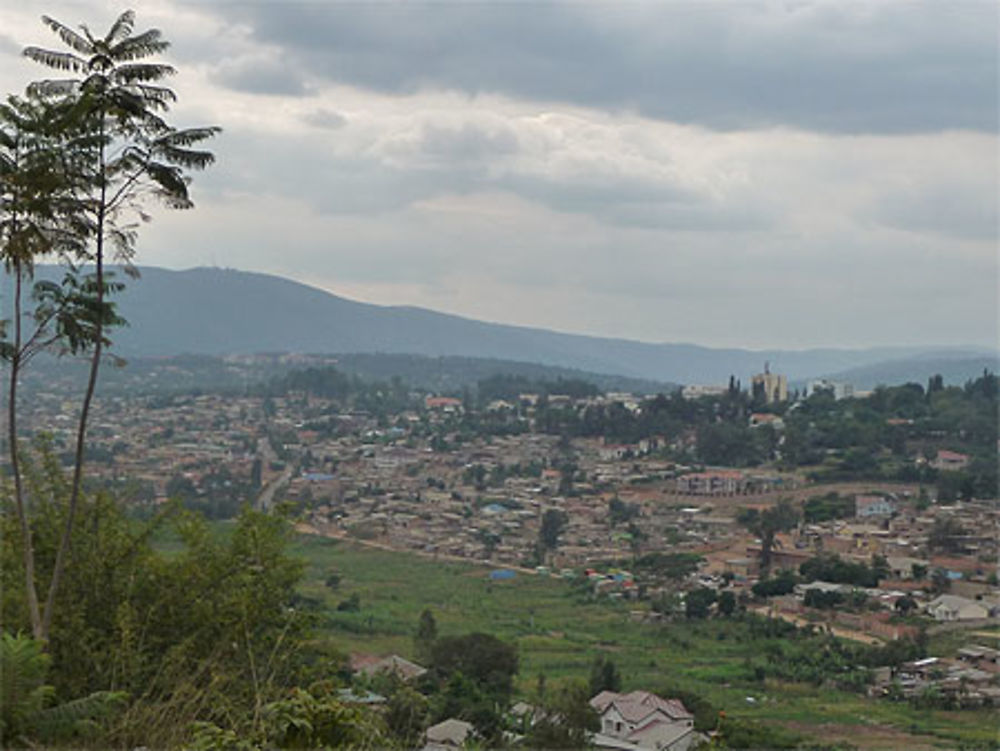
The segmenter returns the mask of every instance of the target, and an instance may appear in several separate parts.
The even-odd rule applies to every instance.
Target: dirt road
[[[866,493],[883,492],[899,494],[908,493],[916,496],[920,488],[919,484],[882,482],[849,482],[845,483],[830,483],[807,485],[793,489],[755,494],[719,496],[663,493],[654,503],[665,505],[684,504],[694,506],[711,504],[715,509],[735,510],[749,505],[772,504],[784,499],[799,501],[832,492],[847,496]]]

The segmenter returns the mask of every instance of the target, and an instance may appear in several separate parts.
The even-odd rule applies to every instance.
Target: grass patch
[[[902,733],[927,735],[933,744],[949,745],[990,742],[996,739],[995,715],[988,711],[943,712],[915,710],[906,704],[871,700],[856,694],[804,684],[754,679],[746,658],[762,654],[769,644],[783,642],[780,638],[752,637],[746,624],[736,621],[716,621],[645,624],[628,620],[633,604],[587,600],[566,581],[521,574],[512,580],[491,582],[485,567],[368,548],[353,543],[306,536],[298,538],[293,549],[309,563],[303,593],[321,600],[327,613],[322,632],[343,651],[413,655],[412,635],[421,612],[428,607],[434,614],[442,636],[482,631],[517,644],[521,665],[516,687],[521,694],[528,697],[543,673],[550,683],[570,678],[586,678],[596,655],[610,656],[618,666],[626,689],[672,686],[698,693],[728,714],[801,729],[823,725],[826,733],[837,728],[859,737],[851,742],[864,748],[864,726],[890,727]],[[360,613],[335,612],[336,604],[357,592],[361,600]],[[340,586],[332,591],[323,584],[332,572],[340,576]]]

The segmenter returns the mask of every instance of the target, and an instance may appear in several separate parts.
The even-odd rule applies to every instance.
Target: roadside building
[[[968,466],[970,459],[968,455],[947,450],[939,450],[933,460],[929,463],[932,468],[943,471],[958,471],[964,469]]]
[[[883,496],[877,495],[855,495],[855,514],[856,518],[866,518],[884,516],[890,516],[895,510],[891,501]]]
[[[943,594],[931,601],[926,608],[926,612],[938,621],[959,621],[984,619],[989,617],[989,610],[977,601],[953,595]]]
[[[746,486],[746,479],[744,473],[734,470],[717,470],[683,475],[676,479],[676,488],[678,493],[697,495],[733,495],[743,492]]]

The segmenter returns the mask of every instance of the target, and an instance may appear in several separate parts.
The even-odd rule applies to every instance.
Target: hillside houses
[[[865,519],[873,517],[890,517],[894,511],[894,507],[891,501],[883,496],[879,495],[857,495],[855,498],[855,516],[861,519]]]
[[[599,715],[600,729],[591,739],[596,749],[627,749],[662,751],[687,751],[702,741],[704,737],[694,731],[694,717],[679,700],[664,699],[647,691],[634,691],[627,693],[604,691],[591,698],[590,704]]]
[[[595,565],[633,560],[652,553],[703,555],[714,576],[726,572],[747,590],[758,575],[759,544],[736,520],[740,507],[765,508],[784,492],[801,500],[809,489],[809,477],[765,466],[756,469],[697,465],[687,459],[696,437],[690,429],[626,443],[599,436],[575,438],[533,431],[529,423],[542,395],[497,399],[483,414],[509,413],[524,421],[513,432],[493,435],[465,429],[464,401],[450,396],[413,397],[398,414],[380,414],[298,392],[284,396],[185,395],[153,399],[112,397],[102,401],[94,420],[94,447],[102,458],[89,465],[98,479],[139,478],[141,486],[130,500],[141,504],[166,500],[167,489],[185,488],[196,503],[222,492],[241,502],[269,492],[274,502],[290,501],[315,530],[397,549],[518,567],[583,570]],[[917,487],[890,491],[860,486],[850,490],[854,514],[802,526],[776,537],[772,568],[796,569],[820,551],[863,563],[884,556],[891,573],[891,592],[914,592],[925,618],[951,619],[946,607],[928,614],[928,578],[939,569],[949,584],[945,594],[981,602],[993,595],[999,511],[989,502],[958,502],[950,506],[916,503]],[[27,408],[40,424],[52,428],[57,437],[71,436],[70,406],[48,392]],[[620,403],[627,409],[641,409],[640,401],[628,394],[574,398],[560,394],[545,397],[552,408],[577,411],[590,405]],[[561,510],[568,518],[554,548],[538,551],[540,523],[547,510]],[[949,518],[960,530],[942,547],[933,548],[933,534]],[[940,450],[933,461],[959,467],[964,456]],[[763,430],[776,424],[768,412],[745,414]],[[613,499],[631,509],[628,515],[615,521],[608,510]],[[699,585],[694,579],[673,582],[675,590]],[[872,595],[892,608],[891,594]]]
[[[990,609],[981,602],[954,595],[942,594],[927,604],[926,612],[936,620],[946,622],[987,619],[991,616]]]
[[[958,471],[966,468],[970,462],[970,458],[967,454],[946,450],[939,450],[934,458],[928,463],[932,468],[945,471]]]

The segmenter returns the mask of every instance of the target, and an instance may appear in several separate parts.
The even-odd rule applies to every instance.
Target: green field
[[[551,682],[570,677],[586,678],[596,654],[610,655],[620,669],[625,689],[643,688],[653,690],[674,686],[696,692],[732,716],[776,722],[826,742],[843,738],[863,749],[984,747],[998,740],[996,713],[984,710],[956,712],[917,710],[904,703],[871,700],[856,694],[805,684],[754,680],[747,663],[748,656],[758,658],[773,639],[751,637],[745,623],[727,620],[650,624],[629,621],[630,604],[607,601],[592,602],[565,581],[522,574],[509,581],[489,582],[486,568],[375,549],[318,537],[300,536],[293,551],[309,562],[302,593],[323,603],[320,632],[344,652],[413,655],[412,636],[422,609],[431,609],[443,636],[476,631],[488,632],[518,645],[521,664],[518,691],[528,697],[541,673]],[[360,612],[337,612],[337,603],[356,593],[360,598]],[[340,586],[333,592],[323,582],[334,572],[341,576]]]

